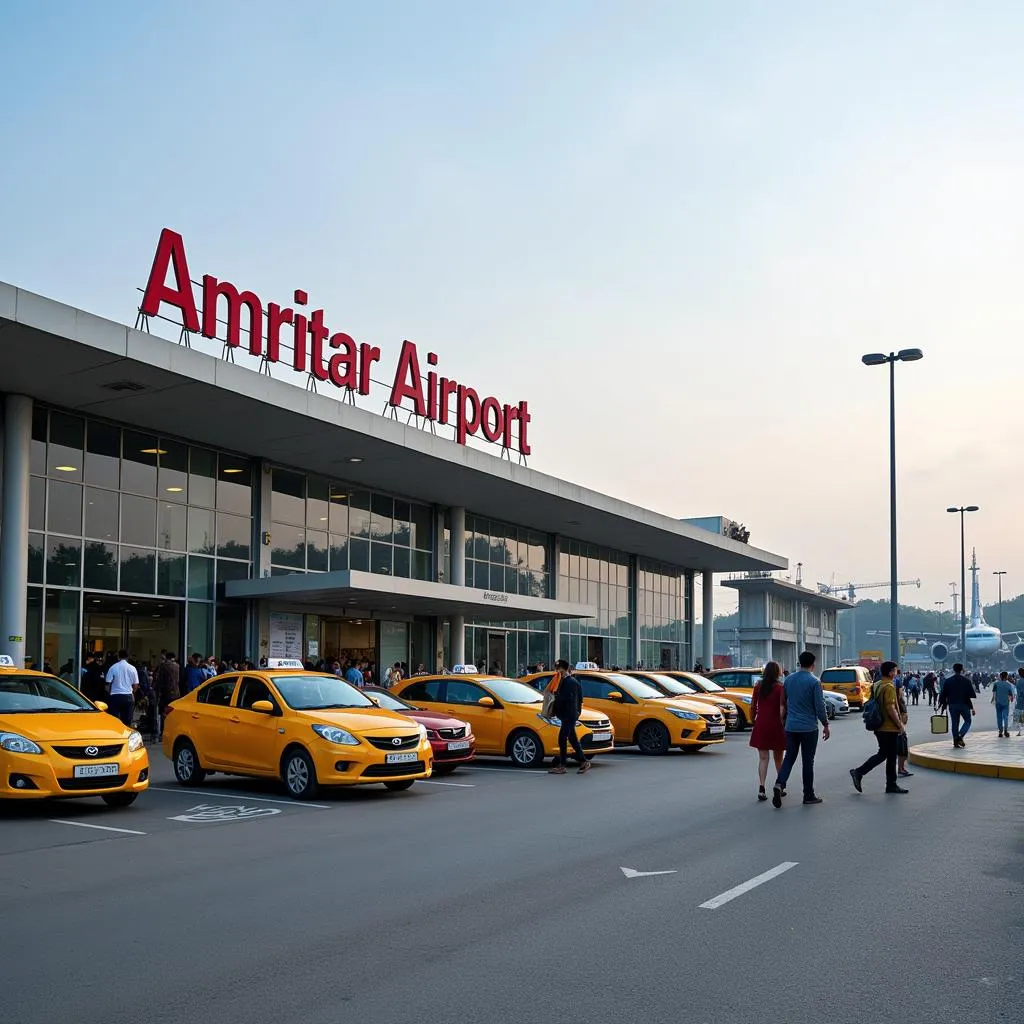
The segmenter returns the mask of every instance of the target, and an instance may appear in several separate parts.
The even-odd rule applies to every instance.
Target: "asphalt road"
[[[519,772],[494,760],[396,795],[375,787],[327,795],[315,805],[296,805],[273,786],[216,776],[194,793],[177,788],[159,751],[154,753],[156,787],[128,811],[112,812],[97,802],[67,802],[0,812],[0,899],[3,939],[0,978],[4,1019],[24,1024],[263,1024],[379,1024],[424,1020],[473,1024],[657,1022],[983,1024],[1024,1019],[1024,784],[918,771],[905,797],[885,796],[879,768],[856,796],[846,772],[874,746],[856,715],[834,724],[833,739],[819,747],[818,786],[823,806],[800,806],[798,778],[782,811],[756,802],[755,757],[744,734],[715,750],[650,759],[628,751],[603,759],[588,776]],[[775,877],[712,909],[700,905],[776,867]],[[927,735],[927,709],[920,708],[911,723],[913,742]],[[627,877],[622,868],[672,873]]]

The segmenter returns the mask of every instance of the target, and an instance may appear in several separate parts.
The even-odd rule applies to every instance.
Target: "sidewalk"
[[[937,770],[989,777],[1024,781],[1024,736],[1017,737],[1014,728],[1009,739],[999,739],[997,733],[972,730],[966,736],[967,748],[954,750],[950,736],[934,742],[910,746],[908,761],[918,766]]]

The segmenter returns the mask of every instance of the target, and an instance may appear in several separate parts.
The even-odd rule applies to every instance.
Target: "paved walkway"
[[[915,745],[909,748],[909,761],[918,766],[950,772],[1024,781],[1024,736],[1017,737],[1015,725],[1009,739],[999,739],[997,732],[972,730],[966,737],[967,746],[963,749],[953,749],[951,738],[947,737],[939,741]]]

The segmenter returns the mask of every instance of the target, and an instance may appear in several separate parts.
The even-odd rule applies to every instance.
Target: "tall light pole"
[[[966,646],[966,614],[965,607],[966,579],[964,513],[969,512],[975,512],[979,510],[979,506],[971,505],[970,506],[948,507],[946,511],[950,513],[959,513],[960,517],[961,535],[961,613],[960,617],[961,649],[961,657],[965,670],[967,665]]]
[[[998,577],[998,597],[999,621],[1000,635],[1003,631],[1003,615],[1002,592],[1002,576],[1006,574],[1005,570],[998,571],[992,573]]]
[[[923,352],[915,347],[887,354],[881,353],[872,353],[862,356],[862,362],[868,366],[888,364],[890,371],[890,551],[890,660],[899,663],[898,606],[897,535],[896,460],[895,401],[895,362],[900,361],[916,361],[923,358]]]

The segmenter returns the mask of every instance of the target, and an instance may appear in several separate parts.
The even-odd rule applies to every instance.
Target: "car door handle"
[[[195,720],[199,720],[201,716],[197,713],[192,713],[191,717]]]
[[[232,716],[229,720],[233,723],[239,723],[240,721],[240,717],[238,716]]]

